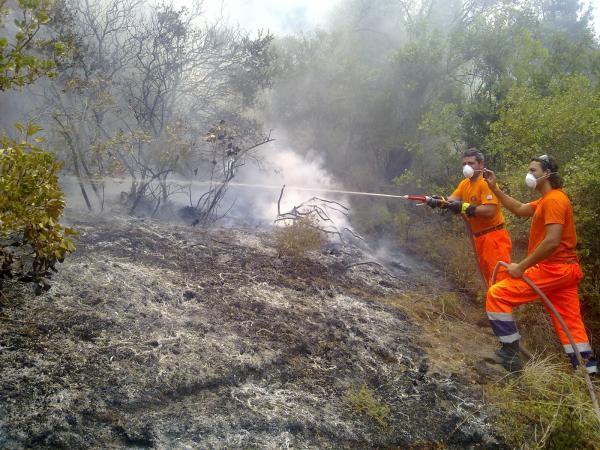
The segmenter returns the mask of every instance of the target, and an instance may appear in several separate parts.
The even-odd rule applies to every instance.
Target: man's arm
[[[557,249],[560,244],[562,234],[563,226],[564,225],[556,223],[554,224],[547,224],[545,227],[546,233],[544,238],[536,248],[525,258],[521,262],[509,264],[508,272],[515,278],[520,278],[526,269],[542,261],[548,257]]]
[[[474,216],[477,217],[483,217],[490,218],[494,216],[496,212],[498,206],[493,204],[486,204],[484,205],[480,205],[476,206]]]
[[[534,209],[529,204],[523,203],[511,197],[500,190],[496,183],[496,176],[494,172],[488,169],[484,169],[484,178],[492,191],[500,201],[504,207],[517,216],[522,217],[531,217],[534,213]]]

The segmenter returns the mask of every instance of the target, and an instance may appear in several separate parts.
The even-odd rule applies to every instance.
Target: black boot
[[[523,366],[520,356],[519,344],[519,340],[509,343],[502,343],[502,347],[500,349],[496,350],[492,358],[494,361],[502,365],[506,370],[510,372],[514,372],[522,370]]]

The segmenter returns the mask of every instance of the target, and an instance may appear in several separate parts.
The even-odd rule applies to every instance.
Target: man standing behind
[[[505,227],[504,218],[500,209],[498,198],[494,194],[482,176],[484,168],[484,156],[478,149],[472,148],[464,153],[462,158],[463,174],[466,179],[461,182],[449,198],[447,207],[443,200],[434,198],[427,203],[432,207],[445,207],[458,214],[464,214],[474,238],[476,255],[479,267],[485,281],[490,285],[492,275],[497,262],[502,261],[509,263],[512,244],[508,233]],[[505,269],[499,271],[497,279],[503,279],[506,275]]]
[[[525,181],[528,186],[542,195],[540,199],[524,204],[502,192],[497,185],[495,173],[486,169],[485,178],[490,188],[509,211],[520,217],[532,217],[527,257],[518,263],[510,263],[508,271],[510,276],[490,287],[486,299],[486,310],[492,329],[502,344],[502,348],[496,352],[494,359],[510,371],[520,370],[522,366],[519,355],[519,334],[511,311],[515,306],[533,301],[540,298],[522,278],[524,274],[541,289],[562,316],[583,358],[588,372],[597,374],[598,370],[581,317],[579,299],[577,290],[582,274],[575,251],[577,239],[574,224],[573,209],[567,195],[560,189],[562,182],[558,174],[558,166],[549,156],[543,155],[531,160]],[[574,350],[556,317],[552,316],[554,328],[574,368],[578,363]]]

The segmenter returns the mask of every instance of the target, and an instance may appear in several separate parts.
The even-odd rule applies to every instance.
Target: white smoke
[[[234,181],[244,186],[238,186],[234,183],[230,186],[225,202],[233,205],[230,213],[231,217],[242,223],[259,225],[264,224],[272,224],[277,215],[278,199],[285,184],[285,188],[280,203],[280,212],[284,213],[314,197],[335,201],[347,206],[348,202],[342,194],[324,192],[323,190],[339,190],[343,188],[336,181],[324,168],[324,163],[316,151],[309,152],[306,156],[302,156],[286,145],[278,145],[274,142],[269,144],[261,152],[259,156],[262,162],[260,166],[244,166]],[[332,210],[326,210],[331,218],[338,227],[348,226],[344,216]]]

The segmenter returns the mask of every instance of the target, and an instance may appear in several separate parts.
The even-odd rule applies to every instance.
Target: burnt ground
[[[386,268],[373,264],[350,265],[374,259],[363,248],[348,246],[312,255],[297,263],[277,256],[272,233],[238,229],[203,230],[137,218],[74,219],[72,224],[80,233],[77,252],[60,266],[51,290],[36,298],[28,286],[6,285],[0,299],[0,448],[50,447],[55,448],[123,447],[148,448],[346,448],[486,448],[503,447],[494,434],[480,384],[503,374],[480,364],[480,353],[493,350],[493,341],[483,329],[468,324],[460,307],[440,308],[439,276],[424,268],[399,266]]]

